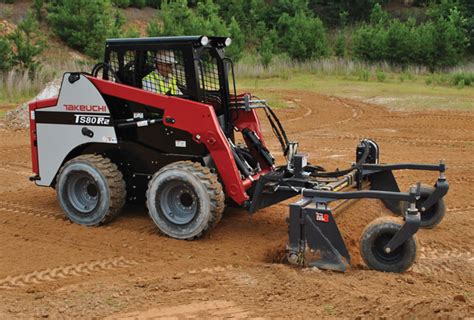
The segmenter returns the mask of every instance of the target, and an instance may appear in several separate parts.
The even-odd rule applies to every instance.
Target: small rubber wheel
[[[435,188],[426,184],[422,184],[420,190],[420,198],[416,202],[416,206],[420,213],[421,220],[420,227],[424,229],[431,229],[437,226],[443,219],[445,215],[446,209],[443,197],[436,203],[426,211],[422,211],[422,203],[426,201],[430,195],[434,192]],[[402,213],[404,214],[409,206],[409,202],[402,202]]]
[[[122,174],[111,160],[100,155],[86,154],[74,158],[63,165],[58,174],[56,188],[59,203],[68,218],[72,221],[81,225],[94,226],[108,222],[118,213],[125,203],[126,193],[126,187]]]
[[[224,207],[224,195],[222,187],[217,178],[207,167],[203,167],[201,164],[189,161],[179,161],[166,166],[155,173],[149,183],[146,195],[149,214],[157,226],[161,233],[176,239],[185,239],[189,240],[200,237],[214,227],[221,220]]]
[[[417,250],[416,239],[414,235],[392,252],[386,254],[384,247],[390,240],[400,229],[402,225],[397,219],[384,217],[376,219],[372,222],[364,229],[360,242],[360,252],[363,259],[369,268],[380,271],[400,273],[406,271],[412,266],[416,259]]]

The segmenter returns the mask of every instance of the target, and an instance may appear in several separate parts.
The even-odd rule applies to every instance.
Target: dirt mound
[[[47,99],[58,95],[60,87],[60,78],[47,84],[43,90],[34,98],[30,101],[20,105],[16,108],[7,112],[5,116],[5,124],[7,128],[16,129],[29,128],[29,118],[28,103],[34,101],[43,99]]]

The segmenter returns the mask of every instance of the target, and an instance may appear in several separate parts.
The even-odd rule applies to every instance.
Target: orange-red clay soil
[[[277,92],[288,101],[289,108],[276,110],[286,128],[290,139],[300,141],[300,150],[308,154],[312,163],[331,169],[346,167],[354,160],[355,148],[359,138],[370,137],[380,144],[382,162],[414,162],[437,163],[441,158],[447,161],[450,190],[446,198],[447,212],[444,221],[435,229],[418,231],[419,252],[417,261],[411,270],[403,274],[391,274],[367,270],[359,256],[358,241],[363,228],[376,217],[389,214],[379,201],[361,200],[337,213],[336,219],[352,256],[352,269],[344,274],[312,269],[300,269],[280,263],[286,239],[287,202],[263,210],[252,216],[239,209],[227,208],[222,221],[206,238],[195,241],[179,241],[159,235],[143,206],[127,206],[116,220],[102,227],[90,228],[73,224],[66,220],[59,206],[53,189],[37,187],[27,179],[31,172],[28,132],[0,130],[0,318],[96,318],[109,317],[113,319],[158,318],[255,318],[289,317],[294,318],[346,317],[350,318],[393,317],[468,317],[474,315],[474,230],[474,113],[449,111],[398,112],[345,99],[298,91]],[[436,173],[402,171],[396,174],[403,189],[420,180],[433,184]],[[270,148],[281,162],[278,144],[262,114],[265,135]],[[268,89],[267,96],[274,94]]]

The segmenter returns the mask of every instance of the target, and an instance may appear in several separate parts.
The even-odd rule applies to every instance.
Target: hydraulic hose
[[[331,172],[315,172],[311,173],[312,178],[313,177],[338,177],[343,176],[352,172],[360,168],[362,165],[366,160],[368,156],[370,151],[370,147],[368,143],[364,140],[360,141],[364,146],[364,152],[360,159],[351,167],[343,170],[339,170]]]

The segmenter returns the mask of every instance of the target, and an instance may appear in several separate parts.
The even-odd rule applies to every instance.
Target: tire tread
[[[109,158],[96,154],[83,154],[72,159],[65,163],[61,168],[58,174],[58,178],[62,173],[63,169],[69,164],[76,162],[88,162],[97,168],[104,176],[110,191],[110,205],[108,211],[100,222],[96,224],[96,226],[110,222],[119,212],[126,202],[126,185],[121,172],[116,165]]]
[[[165,166],[155,173],[154,176],[158,175],[167,170],[175,169],[179,169],[187,171],[196,176],[205,186],[210,197],[211,211],[211,216],[206,227],[198,234],[186,240],[191,240],[199,238],[203,236],[219,223],[222,218],[225,205],[225,197],[221,183],[218,180],[217,175],[211,172],[209,168],[203,166],[199,163],[187,160],[188,161],[180,161],[169,164]],[[149,181],[146,197],[149,198],[148,191],[150,188],[153,178]],[[164,234],[158,227],[159,233]],[[148,208],[148,201],[146,201],[147,205]]]

